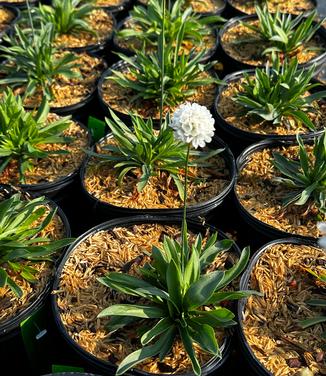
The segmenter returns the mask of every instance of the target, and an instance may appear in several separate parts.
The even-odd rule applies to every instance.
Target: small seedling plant
[[[141,175],[137,184],[137,189],[140,193],[149,182],[150,178],[163,171],[168,173],[172,178],[178,190],[180,198],[183,199],[184,195],[183,185],[180,179],[180,173],[184,171],[184,167],[187,155],[187,145],[175,139],[172,129],[169,126],[170,119],[168,115],[159,130],[154,130],[152,119],[144,120],[137,116],[131,115],[132,124],[132,128],[128,128],[111,110],[111,119],[107,118],[106,121],[112,133],[114,144],[103,145],[101,154],[88,151],[89,154],[103,160],[103,162],[112,164],[117,173],[117,180],[119,185],[123,186],[123,180],[127,174],[133,171],[141,171]],[[212,168],[215,166],[209,160],[225,149],[212,149],[207,151],[191,149],[190,154],[191,162],[188,164],[193,167]],[[199,179],[194,176],[193,179]]]
[[[10,198],[0,202],[0,288],[9,287],[16,297],[20,298],[23,294],[22,290],[14,276],[19,277],[32,284],[37,282],[37,269],[23,261],[36,262],[53,261],[54,254],[64,247],[71,243],[74,240],[70,238],[55,240],[42,234],[43,230],[49,225],[56,214],[56,209],[50,209],[47,200],[43,197],[27,200],[23,199],[21,194],[17,193]]]
[[[301,206],[304,205],[314,205],[318,208],[319,212],[317,219],[322,219],[326,213],[326,132],[324,131],[321,136],[316,138],[314,144],[312,152],[309,152],[307,144],[306,146],[301,137],[297,134],[297,140],[299,148],[298,155],[298,159],[288,158],[278,153],[274,153],[274,157],[273,161],[274,165],[281,175],[274,180],[284,185],[288,190],[283,200],[285,206],[292,204]]]
[[[14,89],[24,87],[24,98],[30,97],[39,89],[45,97],[51,100],[54,96],[52,86],[60,74],[68,79],[80,77],[80,73],[76,72],[78,67],[76,54],[68,52],[61,52],[54,46],[55,32],[52,24],[41,25],[41,28],[33,33],[24,33],[24,30],[17,26],[13,35],[5,35],[3,38],[8,45],[0,45],[1,57],[5,60],[0,69],[1,76],[0,83],[3,87],[9,86]]]
[[[27,171],[31,171],[38,159],[45,158],[53,154],[66,154],[66,150],[47,151],[44,145],[53,144],[67,143],[71,142],[71,138],[62,136],[62,132],[68,128],[71,123],[68,117],[62,117],[55,121],[47,123],[49,112],[49,107],[46,97],[43,98],[42,103],[37,112],[29,112],[24,109],[22,98],[14,95],[9,88],[3,95],[0,100],[0,174],[13,161],[17,162],[20,184],[25,182],[25,175]]]
[[[258,4],[255,8],[258,19],[258,26],[254,25],[248,22],[243,22],[243,25],[254,31],[259,36],[258,40],[253,39],[253,42],[266,41],[272,45],[264,50],[263,54],[269,54],[273,52],[279,53],[283,56],[291,57],[308,42],[311,40],[321,26],[325,19],[318,22],[313,22],[317,17],[317,11],[312,11],[307,17],[303,14],[297,16],[293,18],[293,16],[284,14],[279,11],[275,13],[271,13],[266,6],[260,7]]]
[[[315,67],[313,66],[307,70],[301,69],[299,67],[297,59],[293,59],[289,62],[285,61],[282,65],[279,59],[274,53],[272,66],[268,62],[264,68],[257,68],[254,73],[244,72],[244,79],[241,85],[241,89],[232,99],[243,107],[245,115],[254,115],[264,121],[272,122],[274,124],[284,124],[288,129],[293,127],[298,124],[304,124],[311,132],[317,129],[309,116],[316,114],[319,110],[317,101],[326,97],[326,91],[322,91],[312,94],[308,92],[319,85],[310,83],[315,74]]]

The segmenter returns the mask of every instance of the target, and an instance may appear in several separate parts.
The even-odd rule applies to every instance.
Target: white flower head
[[[191,143],[194,148],[203,147],[212,140],[214,133],[214,124],[215,122],[209,110],[204,106],[194,103],[186,102],[178,107],[174,113],[169,127],[173,128],[175,139],[179,140],[188,144]]]
[[[322,235],[325,235],[319,239],[318,243],[321,247],[326,249],[326,222],[318,222],[317,225],[318,229]]]

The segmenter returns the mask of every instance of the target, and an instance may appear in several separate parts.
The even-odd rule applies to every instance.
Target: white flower
[[[326,222],[318,222],[317,224],[318,230],[322,233],[320,234],[324,235],[324,236],[320,238],[318,242],[320,246],[326,249]]]
[[[196,103],[191,103],[187,102],[179,106],[174,113],[170,125],[173,129],[175,138],[188,144],[191,143],[194,148],[203,147],[212,140],[214,133],[214,124],[215,122],[210,112],[207,108]]]

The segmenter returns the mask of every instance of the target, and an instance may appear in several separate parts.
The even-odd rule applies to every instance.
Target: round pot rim
[[[52,291],[56,291],[60,282],[60,278],[66,262],[74,250],[84,241],[92,235],[101,231],[108,230],[117,226],[123,226],[128,227],[132,225],[158,223],[166,223],[171,225],[176,224],[181,224],[181,218],[174,216],[163,216],[139,215],[126,218],[119,218],[101,223],[88,230],[77,238],[68,248],[57,269],[55,277],[53,282]],[[65,340],[80,354],[89,358],[93,364],[99,364],[101,367],[116,368],[114,364],[98,358],[84,349],[76,342],[71,338],[61,320],[56,294],[51,294],[51,306],[55,323]],[[214,367],[215,364],[222,366],[226,360],[231,343],[231,335],[226,335],[220,350],[225,353],[222,358],[212,357],[207,363],[202,366],[203,371],[203,375],[206,375],[210,368]],[[195,220],[187,220],[189,231],[193,227],[208,229],[211,231],[217,231],[219,238],[229,239],[225,233],[211,225],[207,224],[203,224]],[[132,371],[133,374],[139,376],[164,376],[164,374],[154,374],[133,368]],[[235,241],[231,249],[240,256],[241,251]],[[183,376],[193,376],[192,372],[179,374]],[[232,329],[230,330],[226,329],[226,333],[231,333]],[[217,358],[218,362],[216,363]]]
[[[123,29],[124,29],[124,26],[127,21],[132,19],[132,15],[128,15],[128,16],[124,18],[117,23],[115,31],[113,34],[112,40],[113,46],[117,51],[121,51],[123,53],[128,56],[134,56],[137,54],[132,49],[126,48],[119,45],[119,42],[117,37],[117,33]],[[217,29],[209,25],[206,25],[206,28],[211,30],[214,36],[214,38],[215,42],[213,47],[209,49],[208,48],[200,61],[203,63],[208,61],[213,57],[216,52],[219,45],[219,40],[218,33]],[[206,17],[206,15],[202,13],[202,17]]]
[[[273,245],[283,244],[304,245],[319,248],[318,244],[315,240],[298,238],[294,236],[285,238],[273,240],[267,243],[260,248],[253,256],[250,260],[248,265],[241,277],[239,289],[242,290],[247,290],[249,286],[249,283],[252,271],[262,255],[270,249]],[[261,367],[265,373],[269,376],[274,376],[258,359],[251,348],[243,331],[243,312],[248,298],[243,298],[237,302],[237,319],[238,325],[236,329],[244,347],[246,351],[250,354],[251,358],[257,363],[258,367]]]
[[[216,146],[225,148],[220,154],[219,154],[224,161],[227,169],[229,170],[229,182],[225,188],[216,196],[208,200],[192,205],[187,206],[187,210],[188,214],[214,206],[214,207],[218,206],[220,200],[226,197],[231,192],[236,180],[236,165],[234,157],[228,145],[221,139],[217,136],[214,136],[211,143],[216,144]],[[141,213],[145,213],[151,215],[163,215],[169,213],[169,215],[182,215],[183,208],[148,208],[144,209],[138,208],[132,208],[114,205],[98,199],[88,191],[85,185],[85,176],[88,164],[91,157],[88,156],[83,163],[80,170],[80,178],[83,191],[85,192],[90,199],[100,203],[106,208],[115,210],[123,213],[136,215]],[[97,144],[101,143],[108,138],[112,138],[112,132],[100,139]]]
[[[232,27],[240,22],[258,19],[258,17],[255,13],[251,15],[238,16],[228,20],[220,30],[219,35],[219,44],[223,51],[223,53],[236,62],[244,66],[249,69],[254,69],[260,67],[264,67],[266,64],[256,65],[252,65],[236,58],[232,56],[225,50],[224,46],[225,44],[222,39],[225,33]],[[319,63],[325,60],[326,56],[326,50],[319,55],[304,63],[298,64],[299,68],[306,68],[311,66],[316,63]],[[320,27],[315,33],[314,35],[318,35],[322,37],[326,44],[326,29]],[[291,15],[292,18],[295,15]],[[315,25],[317,23],[314,21]]]
[[[112,70],[118,70],[122,71],[130,66],[128,62],[121,60],[119,60],[119,61],[113,64],[107,69],[103,72],[99,80],[98,79],[97,90],[98,96],[101,104],[103,108],[108,109],[108,108],[112,109],[114,113],[118,114],[119,117],[125,117],[129,116],[129,113],[125,113],[120,111],[121,110],[113,109],[111,105],[104,100],[104,96],[103,85],[104,81],[111,75],[112,75]],[[212,69],[211,69],[207,71],[204,71],[209,73],[213,76],[218,77],[216,72]],[[150,119],[152,117],[146,117],[138,115],[139,116],[143,119],[146,120]],[[218,86],[216,83],[216,87],[214,96],[217,96],[216,95],[218,91]],[[158,117],[157,119],[152,118],[154,124],[156,123],[154,122],[159,122],[159,121]],[[214,103],[212,103],[211,107],[214,107]],[[134,58],[136,57],[131,57]]]
[[[234,6],[230,0],[226,0],[228,7],[229,7],[234,11],[241,15],[245,16],[247,15],[251,15],[253,14],[246,13],[243,11]],[[313,10],[314,9],[316,9],[317,5],[317,1],[315,0],[310,0],[313,2],[314,6]],[[309,12],[308,10],[303,12],[304,13]],[[296,14],[290,13],[292,15],[296,16]]]
[[[265,148],[271,148],[279,146],[287,146],[296,145],[296,143],[292,141],[280,140],[271,140],[267,139],[262,141],[255,143],[247,147],[239,156],[236,161],[237,174],[236,175],[235,183],[233,187],[233,192],[235,200],[239,210],[249,218],[251,222],[255,223],[259,227],[263,226],[266,229],[274,234],[278,238],[285,238],[292,237],[308,241],[315,241],[316,238],[309,236],[303,235],[287,232],[272,226],[260,220],[251,214],[241,203],[237,193],[237,187],[240,173],[246,164],[248,163],[247,159],[252,153],[256,152]],[[313,142],[313,138],[309,140],[304,140],[304,144],[310,144]]]
[[[19,187],[30,192],[35,192],[47,189],[54,188],[63,184],[70,182],[72,178],[74,178],[79,172],[87,156],[85,152],[85,155],[82,160],[78,168],[77,168],[69,174],[60,178],[60,179],[51,182],[47,182],[36,184],[18,184],[18,188]],[[73,119],[71,119],[74,123],[78,124],[80,127],[86,131],[87,145],[87,147],[90,147],[92,139],[91,134],[89,130],[84,124],[77,120]]]
[[[55,272],[51,277],[50,275],[43,289],[40,292],[40,293],[32,303],[27,305],[27,307],[11,318],[6,319],[4,323],[0,324],[0,345],[1,343],[1,337],[6,336],[11,336],[14,331],[19,327],[19,324],[39,309],[43,304],[45,299],[49,296],[51,289],[52,284],[55,277]],[[58,215],[62,221],[64,228],[64,237],[71,237],[71,230],[69,222],[67,217],[61,207],[50,198],[46,197],[49,206],[56,209],[56,215]],[[67,246],[63,247],[58,258],[53,263],[53,270],[55,270],[63,258],[67,250]],[[37,194],[32,194],[26,190],[22,190],[22,194],[23,193],[32,198],[39,197],[43,195]],[[10,190],[12,186],[5,184],[0,184],[1,187],[8,187]]]
[[[222,121],[218,122],[219,125],[227,129],[227,131],[240,137],[242,136],[244,139],[248,139],[255,140],[255,142],[267,139],[278,141],[296,141],[296,134],[288,135],[279,135],[275,133],[269,134],[265,134],[256,132],[252,132],[239,128],[232,124],[226,121],[222,115],[219,109],[219,105],[222,93],[227,89],[230,83],[239,81],[240,78],[244,77],[244,73],[253,74],[255,73],[255,69],[246,69],[234,72],[227,75],[222,80],[228,84],[223,86],[221,85],[219,86],[217,95],[214,101],[214,111],[217,117]],[[311,132],[307,127],[307,132],[299,134],[304,139],[309,139],[321,135],[324,131],[324,129],[316,130]],[[313,78],[312,81],[316,79]]]
[[[15,6],[11,3],[0,2],[0,8],[6,9],[14,14],[14,17],[7,26],[1,33],[0,31],[0,38],[10,30],[15,24],[19,19],[21,15],[21,12],[19,8]]]

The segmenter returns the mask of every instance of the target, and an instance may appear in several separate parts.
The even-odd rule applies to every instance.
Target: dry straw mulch
[[[223,0],[187,0],[185,3],[185,7],[189,7],[190,6],[193,8],[194,12],[201,13],[214,13],[218,11],[222,8],[224,7],[225,3]],[[148,4],[148,0],[139,0],[140,3],[144,5]]]
[[[315,9],[315,3],[311,0],[269,0],[266,2],[270,12],[275,12],[279,9],[283,13],[287,13],[299,15],[303,12]],[[255,5],[257,2],[253,0],[230,0],[230,3],[237,9],[247,14],[255,14]]]
[[[127,115],[131,113],[138,115],[144,118],[150,118],[158,120],[160,116],[159,106],[158,103],[150,100],[139,99],[134,101],[131,100],[135,95],[134,91],[130,89],[122,87],[107,77],[103,82],[101,89],[103,93],[102,97],[107,106],[115,110]],[[217,88],[217,84],[212,84],[198,87],[195,94],[187,98],[187,101],[194,102],[209,108],[213,105]],[[176,107],[172,108],[166,105],[164,109],[164,114],[170,111],[172,114]],[[131,78],[135,80],[126,70],[123,73]],[[208,76],[208,72],[203,72],[203,77]]]
[[[271,47],[271,42],[260,40],[259,34],[238,22],[227,29],[223,34],[221,42],[226,53],[234,59],[240,62],[255,66],[262,66],[268,61],[268,55],[262,55],[265,49]],[[320,36],[316,34],[311,40],[305,43],[296,50],[292,57],[296,56],[300,65],[308,62],[322,54],[326,47],[324,40]],[[253,25],[258,26],[258,20],[249,20],[245,22]],[[249,41],[254,39],[257,41]]]
[[[88,162],[85,173],[84,182],[86,190],[93,196],[99,200],[113,205],[121,207],[141,209],[148,208],[182,208],[183,202],[179,196],[177,188],[169,173],[164,172],[160,172],[155,176],[151,177],[149,182],[141,192],[137,192],[137,184],[141,175],[140,169],[126,175],[121,186],[118,185],[117,178],[117,172],[111,163],[105,162],[93,156]],[[210,168],[194,167],[189,167],[188,192],[188,205],[193,205],[205,202],[217,196],[226,188],[230,181],[230,173],[223,159],[219,154],[208,161],[214,166]],[[184,181],[184,171],[180,169],[180,180]],[[97,147],[97,152],[101,153],[101,149]]]
[[[317,237],[320,235],[317,227],[317,217],[318,211],[314,204],[310,203],[304,206],[292,205],[285,207],[282,204],[282,199],[289,189],[274,181],[275,177],[281,176],[276,170],[272,162],[273,158],[273,152],[278,152],[287,157],[292,159],[297,158],[298,152],[298,146],[290,146],[292,147],[272,148],[268,148],[252,153],[248,162],[240,172],[236,190],[237,195],[242,206],[252,215],[259,220],[278,229],[292,234],[313,237]],[[308,150],[312,151],[312,146]]]
[[[37,270],[38,272],[35,276],[38,282],[31,284],[18,275],[12,273],[11,269],[7,269],[5,264],[0,266],[5,268],[13,280],[19,285],[23,292],[23,296],[19,299],[8,287],[0,288],[0,325],[5,324],[9,320],[16,317],[20,313],[29,307],[40,295],[42,293],[53,276],[55,271],[53,263],[48,261],[37,262],[22,260],[21,263]],[[44,237],[49,237],[50,239],[57,240],[63,238],[65,235],[65,230],[64,225],[60,217],[56,214],[46,228],[41,232],[39,236]],[[58,257],[59,253],[54,258]]]
[[[128,2],[125,0],[96,0],[95,3],[96,6],[103,7],[112,7],[119,6]]]
[[[102,360],[118,364],[130,353],[141,347],[138,333],[139,325],[132,324],[116,332],[108,333],[105,328],[108,319],[98,319],[97,315],[105,308],[111,305],[121,303],[144,303],[140,299],[122,294],[107,288],[98,282],[96,278],[104,276],[108,271],[122,272],[140,277],[139,268],[151,260],[151,246],[162,244],[164,235],[180,240],[180,227],[157,224],[143,224],[129,227],[117,227],[111,230],[102,230],[90,236],[82,241],[69,256],[62,271],[58,288],[55,292],[62,322],[67,332],[76,343],[88,352]],[[191,364],[179,340],[174,344],[170,355],[160,362],[156,359],[151,359],[136,366],[145,371],[153,373],[182,373],[191,370]],[[225,264],[235,261],[234,255],[227,252],[219,255],[209,268],[210,272],[216,268],[223,269]],[[201,351],[196,346],[196,351],[202,365],[210,359],[210,355]],[[216,335],[221,346],[224,335],[222,331],[217,331]],[[194,235],[190,234],[190,241],[194,241]]]
[[[322,323],[303,330],[297,321],[322,315],[321,311],[304,303],[310,299],[325,299],[325,290],[316,287],[314,278],[305,270],[306,268],[325,273],[326,255],[324,250],[302,245],[284,244],[276,244],[269,248],[261,256],[251,273],[249,288],[258,290],[263,293],[264,297],[254,296],[249,297],[244,308],[243,330],[247,341],[257,359],[275,376],[296,376],[303,375],[302,370],[308,367],[314,375],[326,375],[326,369],[324,352],[321,347],[326,343],[321,337],[324,329]]]
[[[34,160],[34,167],[32,171],[28,171],[24,174],[26,179],[25,184],[36,184],[54,182],[72,174],[79,168],[85,156],[85,149],[88,145],[88,134],[86,129],[81,127],[78,123],[71,122],[69,127],[63,132],[63,136],[71,138],[71,142],[64,144],[53,144],[41,145],[41,148],[47,151],[51,151],[64,150],[69,152],[66,154],[54,154],[42,159]],[[13,159],[0,175],[0,183],[16,185],[19,183],[19,173],[17,161]],[[59,118],[54,114],[49,114],[49,121],[53,121]]]
[[[243,92],[242,84],[245,80],[241,77],[239,80],[231,81],[224,90],[222,90],[218,104],[218,110],[225,121],[235,127],[248,132],[270,135],[294,135],[298,133],[305,133],[312,132],[302,123],[298,123],[294,118],[287,117],[279,124],[274,124],[269,121],[265,121],[257,116],[249,114],[244,114],[244,107],[237,103],[231,99],[238,93]],[[312,122],[313,122],[317,131],[326,128],[326,103],[321,101],[317,102],[315,101],[313,104],[317,112],[311,112],[307,114]],[[305,95],[309,95],[308,91]]]
[[[99,44],[105,42],[110,36],[113,30],[113,20],[112,16],[102,9],[94,9],[91,13],[85,20],[88,24],[95,34],[86,31],[82,31],[77,33],[59,35],[55,40],[55,45],[61,48],[77,48],[89,46]]]

